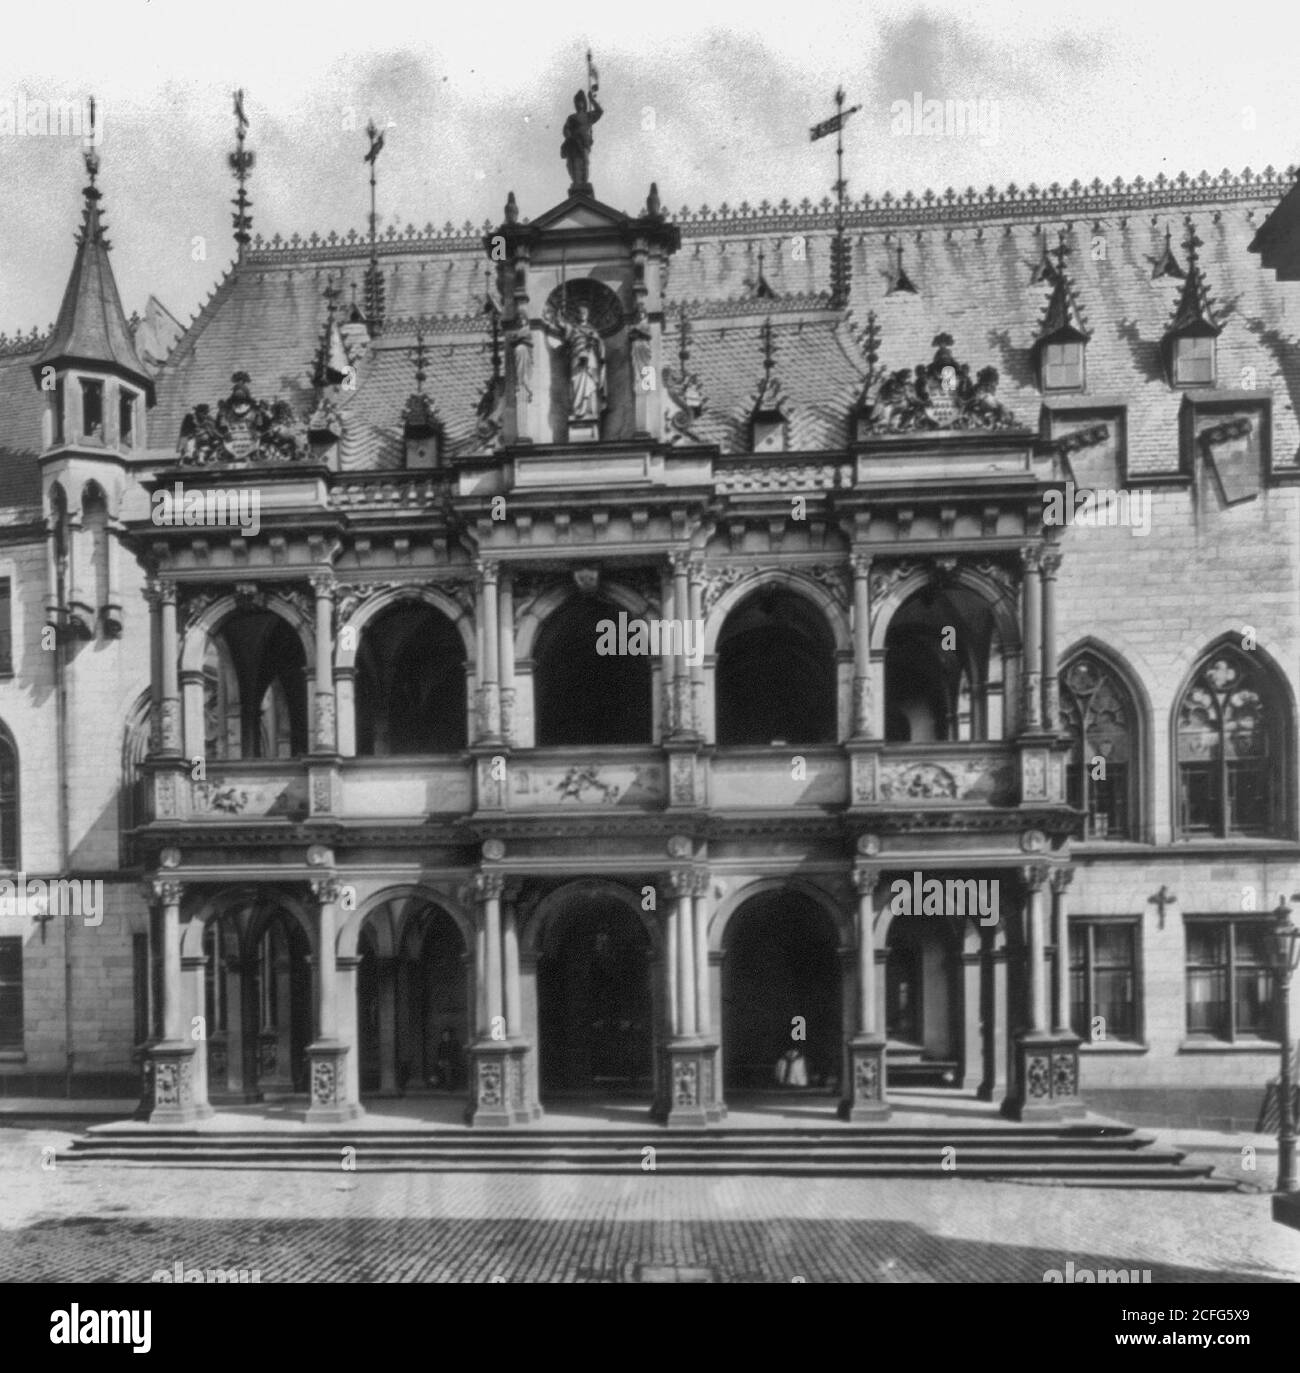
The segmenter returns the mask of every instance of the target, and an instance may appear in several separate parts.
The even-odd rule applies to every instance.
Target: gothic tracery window
[[[1115,673],[1093,654],[1084,653],[1069,663],[1062,674],[1060,698],[1062,725],[1073,743],[1067,763],[1067,798],[1072,806],[1085,812],[1087,839],[1135,839],[1137,762],[1136,716],[1130,695]]]
[[[1181,834],[1216,836],[1282,834],[1284,791],[1280,774],[1284,756],[1282,720],[1264,670],[1235,650],[1225,649],[1208,656],[1182,697],[1177,713],[1177,757],[1179,784],[1179,829]]]

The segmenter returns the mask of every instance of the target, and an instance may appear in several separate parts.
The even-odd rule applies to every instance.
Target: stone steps
[[[1152,1139],[1125,1127],[961,1128],[846,1127],[832,1131],[802,1128],[778,1130],[553,1130],[531,1127],[514,1130],[438,1130],[416,1131],[282,1129],[261,1131],[162,1130],[100,1125],[74,1141],[59,1157],[66,1163],[161,1167],[341,1171],[344,1148],[354,1148],[356,1171],[552,1173],[625,1173],[642,1169],[645,1147],[654,1147],[654,1171],[659,1174],[721,1176],[1000,1178],[1104,1186],[1146,1186],[1231,1190],[1234,1181],[1213,1176],[1212,1167],[1187,1165],[1181,1152],[1156,1148]],[[955,1168],[942,1166],[946,1157],[955,1159]]]

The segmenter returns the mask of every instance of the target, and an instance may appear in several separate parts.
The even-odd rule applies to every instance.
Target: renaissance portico
[[[309,1121],[347,1122],[384,1097],[450,1091],[474,1126],[522,1126],[572,1098],[614,1099],[666,1125],[707,1127],[779,1079],[809,1108],[857,1122],[886,1121],[900,1085],[928,1083],[1024,1121],[1075,1118],[1091,1088],[1204,1083],[1269,1047],[1269,976],[1238,907],[1246,854],[1285,888],[1295,828],[1294,480],[1268,445],[1300,444],[1245,315],[1271,327],[1272,299],[1238,261],[1263,184],[1077,188],[1078,192],[665,214],[656,184],[633,214],[603,203],[592,188],[594,88],[565,125],[569,194],[530,220],[511,191],[495,226],[266,241],[250,237],[243,105],[238,106],[236,262],[196,320],[163,346],[124,319],[102,230],[95,154],[74,268],[56,329],[20,358],[28,407],[39,396],[40,584],[33,594],[74,702],[74,747],[102,747],[86,674],[116,662],[126,727],[111,747],[124,875],[110,928],[135,942],[136,1048],[152,1123],[190,1123],[224,1106],[298,1095]],[[1163,216],[1215,210],[1214,272],[1234,277],[1238,316],[1217,318],[1191,223],[1179,263],[1162,219],[1156,273],[1136,272],[1137,203]],[[1207,576],[1202,619],[1170,581],[1192,526],[1210,567],[1215,536],[1260,554],[1261,600]],[[1046,519],[1082,485],[1133,489],[1139,476],[1158,504],[1153,536]],[[1250,391],[1215,387],[1215,350],[1233,347],[1258,370]],[[1110,262],[1077,250],[1084,218],[1111,225]],[[1102,346],[1100,319],[1143,338]],[[81,826],[95,835],[111,796]]]

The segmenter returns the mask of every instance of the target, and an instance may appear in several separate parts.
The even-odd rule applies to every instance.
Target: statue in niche
[[[589,307],[584,303],[576,307],[576,319],[561,315],[560,332],[567,356],[569,381],[569,417],[571,422],[588,423],[598,422],[606,407],[606,353],[604,341],[590,320]]]
[[[602,117],[603,111],[596,97],[596,90],[593,85],[589,104],[587,95],[581,90],[574,95],[574,113],[568,116],[564,124],[561,156],[566,162],[570,177],[570,193],[591,194],[590,175],[590,156],[593,145],[592,125]]]

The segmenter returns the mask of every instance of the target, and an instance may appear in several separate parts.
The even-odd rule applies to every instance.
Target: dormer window
[[[1172,382],[1177,387],[1203,386],[1213,386],[1215,382],[1215,338],[1211,335],[1205,336],[1176,337],[1171,340],[1172,350]]]
[[[1069,340],[1044,344],[1041,351],[1041,388],[1045,391],[1082,391],[1085,384],[1085,346],[1082,340]]]
[[[104,397],[104,386],[102,381],[82,379],[81,384],[82,412],[82,437],[103,441]]]
[[[124,386],[119,389],[118,422],[119,443],[123,447],[133,447],[135,443],[136,418],[138,398],[137,393]]]

